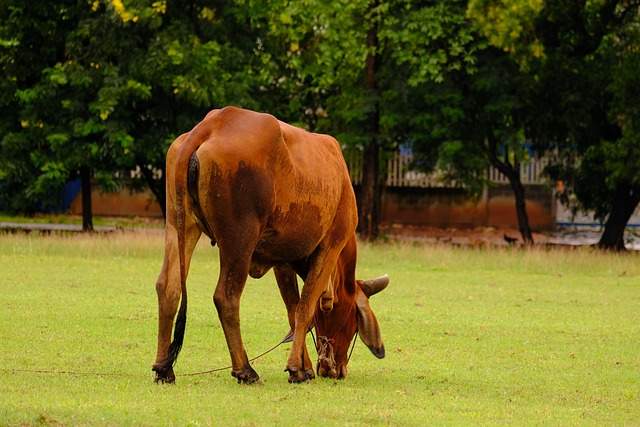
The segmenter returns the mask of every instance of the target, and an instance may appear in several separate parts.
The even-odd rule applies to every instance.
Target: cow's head
[[[347,365],[349,360],[351,343],[357,331],[362,340],[376,357],[383,358],[385,353],[378,322],[369,304],[369,298],[384,289],[389,284],[389,277],[386,275],[375,279],[364,281],[359,280],[355,281],[355,286],[338,286],[335,290],[335,298],[332,311],[326,312],[317,309],[314,319],[317,337],[318,357],[317,373],[321,376],[335,378],[344,378],[348,375]]]

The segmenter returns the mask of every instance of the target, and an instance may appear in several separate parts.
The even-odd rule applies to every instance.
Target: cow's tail
[[[181,295],[180,306],[175,322],[173,340],[170,345],[167,364],[174,365],[181,350],[183,345],[186,326],[188,301],[186,283],[186,257],[185,253],[186,217],[186,200],[188,196],[187,186],[189,162],[192,154],[198,149],[202,142],[201,139],[188,137],[184,144],[181,146],[176,159],[175,179],[176,201],[176,226],[178,242]]]

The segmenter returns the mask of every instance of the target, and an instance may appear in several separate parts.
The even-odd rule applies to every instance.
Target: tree
[[[575,129],[570,123],[566,128],[554,120],[550,124],[560,127],[560,135],[566,135],[566,144],[555,144],[556,158],[546,172],[553,179],[560,180],[567,184],[565,190],[559,195],[564,203],[571,204],[574,211],[580,210],[593,214],[595,219],[606,225],[597,246],[603,249],[623,250],[625,246],[624,234],[627,223],[640,202],[640,162],[638,132],[639,113],[636,99],[638,79],[635,67],[639,65],[637,55],[629,54],[628,50],[636,48],[620,44],[626,37],[615,37],[611,40],[617,45],[602,50],[606,56],[595,55],[593,64],[583,64],[581,91],[573,91],[583,100],[579,105],[587,108],[579,109],[582,128]],[[549,137],[545,135],[544,141],[550,141]],[[585,79],[591,73],[596,74]]]
[[[59,198],[61,192],[59,175],[66,172],[47,162],[49,152],[43,122],[31,112],[25,112],[22,107],[32,99],[33,93],[25,93],[19,96],[22,89],[33,86],[42,79],[56,79],[50,74],[44,74],[43,70],[51,68],[64,54],[65,34],[74,26],[74,13],[69,8],[73,2],[40,2],[36,5],[21,1],[1,1],[0,6],[0,192],[0,206],[10,211],[24,211],[30,213],[52,206]],[[44,176],[38,181],[40,175]]]
[[[368,5],[366,20],[369,24],[366,33],[366,45],[367,51],[365,65],[365,80],[364,85],[365,97],[370,100],[371,107],[364,125],[364,132],[368,137],[369,141],[365,146],[363,152],[363,175],[361,189],[359,223],[361,237],[365,240],[373,241],[378,238],[380,197],[380,143],[378,139],[380,132],[380,117],[381,111],[379,92],[379,75],[381,64],[381,53],[379,35],[381,19],[380,1],[375,0]]]
[[[115,186],[114,173],[125,156],[132,140],[118,119],[108,120],[114,111],[118,96],[149,97],[149,89],[138,82],[119,78],[119,66],[117,60],[130,47],[135,37],[126,37],[120,32],[111,30],[118,20],[113,18],[118,12],[118,8],[110,4],[101,7],[107,12],[100,14],[101,3],[86,4],[71,2],[55,10],[55,21],[66,22],[65,26],[57,27],[52,31],[61,42],[63,48],[51,59],[56,62],[37,70],[41,73],[41,77],[15,90],[16,97],[20,100],[22,121],[27,124],[20,132],[12,135],[13,139],[23,141],[18,145],[27,146],[29,140],[38,141],[40,151],[31,153],[31,164],[39,171],[33,183],[33,196],[40,197],[52,188],[60,187],[68,180],[79,176],[82,182],[83,208],[83,230],[92,231],[91,201],[91,178],[95,176],[103,186]],[[108,6],[112,6],[114,13],[109,16]],[[43,38],[40,43],[47,44]],[[32,46],[21,46],[28,49]]]
[[[453,178],[464,183],[468,191],[477,195],[480,190],[492,184],[487,179],[487,170],[490,165],[495,168],[507,178],[514,194],[516,215],[520,232],[524,243],[533,244],[532,232],[527,215],[525,188],[521,180],[521,165],[525,163],[531,154],[523,144],[526,139],[524,132],[523,110],[525,106],[522,101],[527,83],[503,52],[489,47],[476,52],[476,66],[472,72],[457,73],[448,77],[452,80],[440,88],[446,95],[446,103],[438,103],[442,114],[440,121],[440,165],[442,169],[453,167]]]
[[[475,60],[474,53],[479,44],[465,24],[464,11],[465,2],[435,1],[401,1],[371,2],[368,18],[366,77],[365,105],[370,105],[369,119],[365,134],[372,135],[370,144],[365,146],[364,164],[371,168],[370,172],[363,171],[363,188],[374,189],[363,193],[363,205],[372,207],[361,213],[361,224],[366,224],[370,231],[365,236],[377,237],[380,176],[379,153],[394,152],[401,146],[414,148],[419,158],[417,163],[427,170],[434,163],[438,146],[442,141],[436,137],[436,129],[442,129],[431,120],[439,114],[438,107],[423,100],[429,97],[432,90],[442,84],[448,74],[473,69]],[[372,198],[376,197],[374,202],[364,203]]]
[[[188,130],[212,108],[229,103],[256,107],[251,98],[253,79],[245,77],[247,50],[235,47],[234,43],[246,43],[246,38],[236,36],[233,20],[223,21],[218,16],[228,12],[207,8],[208,2],[157,2],[108,0],[89,2],[44,2],[41,8],[16,3],[3,11],[10,18],[1,29],[5,48],[3,55],[11,65],[4,68],[11,92],[3,98],[3,108],[16,111],[2,125],[16,120],[22,127],[9,124],[2,141],[3,156],[8,162],[0,170],[3,186],[12,195],[26,188],[27,200],[33,206],[52,189],[81,173],[86,185],[93,176],[107,191],[127,185],[138,188],[140,179],[146,182],[164,209],[164,153],[177,134]],[[50,46],[46,39],[57,41],[57,47],[42,60],[30,61],[31,56],[41,57],[36,50],[41,46]],[[29,31],[30,22],[49,22],[46,30],[38,32]],[[140,178],[130,178],[130,170],[140,169]],[[30,172],[34,179],[21,181],[21,176]],[[91,228],[89,215],[85,215],[85,228]],[[26,203],[16,203],[14,207],[24,209]],[[45,10],[47,19],[39,15]]]
[[[482,31],[490,37],[492,44],[507,51],[531,82],[525,121],[527,133],[540,148],[556,156],[546,173],[553,179],[562,179],[570,190],[564,194],[563,200],[568,200],[570,194],[576,194],[579,208],[594,212],[597,219],[606,220],[605,229],[598,245],[606,249],[622,249],[624,230],[630,216],[638,204],[639,182],[637,124],[640,119],[634,96],[637,92],[637,64],[639,6],[637,2],[610,1],[598,2],[540,2],[479,0],[470,2],[470,12]],[[498,22],[487,19],[494,15],[504,17]],[[508,10],[521,11],[508,14]]]
[[[308,0],[303,2],[271,2],[270,15],[262,25],[272,30],[265,33],[264,43],[279,43],[282,51],[287,51],[285,62],[289,71],[285,79],[278,79],[279,84],[287,84],[301,109],[307,113],[304,120],[308,128],[335,135],[344,145],[361,149],[363,153],[363,179],[359,196],[359,230],[363,238],[373,240],[378,236],[378,212],[381,194],[381,159],[386,153],[397,150],[398,146],[417,141],[430,132],[425,117],[432,113],[416,109],[416,92],[425,90],[424,82],[440,82],[447,71],[473,66],[473,39],[464,22],[465,2],[377,1],[324,1]],[[284,59],[275,50],[264,47],[270,58]],[[253,10],[253,16],[262,16],[258,10]]]
[[[520,99],[525,81],[520,76],[517,67],[504,52],[488,46],[486,40],[472,29],[466,16],[466,2],[426,2],[413,4],[410,10],[400,10],[395,23],[387,29],[386,37],[390,46],[394,46],[389,55],[396,68],[405,69],[390,79],[404,78],[404,86],[390,87],[385,94],[394,108],[382,117],[386,125],[391,127],[401,143],[409,146],[414,152],[415,166],[429,173],[438,165],[451,179],[464,184],[469,193],[477,194],[490,183],[486,180],[486,171],[490,164],[507,177],[514,191],[519,227],[525,243],[533,243],[525,205],[525,190],[520,178],[520,165],[526,161],[529,153],[521,146],[524,138],[523,105]]]
[[[271,111],[283,119],[315,131],[332,134],[345,146],[362,148],[365,158],[364,178],[359,195],[359,229],[363,239],[375,239],[378,233],[379,179],[379,153],[380,149],[379,124],[379,99],[376,74],[379,67],[380,49],[377,45],[376,35],[383,6],[379,2],[338,0],[328,1],[309,0],[300,2],[272,1],[264,2],[238,2],[253,27],[260,30],[257,53],[265,70],[261,75],[264,80],[263,87],[273,88],[272,97],[280,102]]]

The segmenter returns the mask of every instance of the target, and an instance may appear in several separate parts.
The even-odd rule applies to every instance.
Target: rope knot
[[[318,336],[318,362],[320,363],[324,361],[328,367],[328,371],[335,371],[337,367],[334,355],[333,345],[336,341],[332,338],[328,338],[325,336]]]

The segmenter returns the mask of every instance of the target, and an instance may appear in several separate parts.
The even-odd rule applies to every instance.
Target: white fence
[[[415,170],[411,168],[413,157],[409,151],[399,152],[393,154],[387,161],[387,171],[386,186],[393,187],[420,187],[424,188],[447,187],[459,187],[461,186],[445,178],[446,172],[437,168],[431,173]],[[523,184],[542,184],[546,181],[541,178],[541,174],[548,161],[535,155],[521,166],[521,179]],[[352,182],[357,185],[362,182],[362,152],[358,150],[347,150],[343,151]],[[508,179],[492,166],[488,171],[488,180],[497,183],[508,183]]]
[[[543,184],[547,182],[542,178],[541,175],[544,169],[548,164],[548,159],[539,157],[536,153],[530,159],[520,165],[521,182],[524,184]],[[490,181],[498,183],[508,183],[508,179],[495,168],[491,167],[488,172],[488,177]]]

